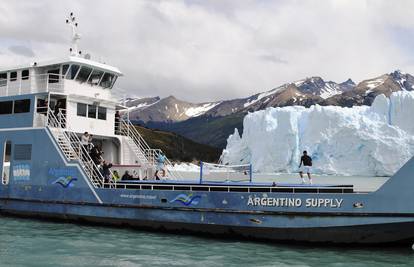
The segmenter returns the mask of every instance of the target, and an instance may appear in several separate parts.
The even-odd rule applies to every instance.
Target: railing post
[[[49,114],[50,98],[50,93],[48,93],[48,96],[46,108],[46,115],[47,113],[46,120],[46,125],[50,124],[49,123]]]
[[[251,184],[252,182],[252,164],[250,164],[249,167],[250,182]]]
[[[46,77],[46,92],[49,92],[49,74],[47,74]]]
[[[200,161],[200,184],[202,184],[203,169],[203,163],[204,162]]]

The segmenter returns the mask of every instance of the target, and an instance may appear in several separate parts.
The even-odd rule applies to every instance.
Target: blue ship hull
[[[116,188],[95,188],[91,183],[76,160],[68,161],[62,154],[47,128],[2,131],[0,135],[0,145],[9,140],[15,143],[32,144],[34,155],[30,161],[13,160],[10,167],[14,170],[26,166],[26,172],[12,171],[9,185],[0,184],[0,212],[37,217],[55,218],[122,225],[128,225],[141,229],[156,229],[172,231],[176,233],[191,232],[215,235],[227,235],[259,239],[281,241],[350,243],[372,244],[396,242],[414,242],[414,198],[412,193],[414,164],[413,158],[407,163],[377,191],[369,193],[355,193],[344,187],[334,187],[327,185],[314,186],[310,188],[292,187],[285,185],[248,184],[239,186],[226,184],[205,184],[148,182],[121,184]]]
[[[165,230],[176,233],[195,233],[210,234],[216,236],[230,236],[250,238],[264,240],[342,243],[352,243],[371,244],[397,242],[414,242],[414,215],[380,214],[365,214],[361,215],[351,214],[303,213],[267,212],[253,212],[240,210],[232,211],[226,211],[219,209],[174,208],[146,205],[122,204],[90,204],[74,202],[15,200],[8,199],[2,208],[2,212],[11,214],[47,218],[54,218],[74,221],[120,225],[126,225],[140,229]]]

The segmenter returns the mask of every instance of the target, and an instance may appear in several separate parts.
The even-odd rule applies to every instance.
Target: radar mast
[[[72,30],[71,42],[71,46],[69,50],[71,56],[77,56],[81,55],[81,51],[78,50],[78,42],[81,38],[81,36],[77,31],[78,23],[76,22],[76,18],[73,13],[74,12],[71,12],[69,17],[66,20],[66,24],[70,25]]]

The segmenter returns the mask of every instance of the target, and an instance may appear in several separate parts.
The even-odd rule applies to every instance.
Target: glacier
[[[221,161],[225,164],[246,164],[251,163],[255,172],[285,172],[290,173],[297,172],[300,158],[303,150],[307,150],[309,155],[313,158],[313,172],[317,174],[371,176],[389,176],[393,174],[414,155],[414,118],[414,93],[407,91],[394,92],[389,98],[383,95],[377,96],[371,106],[358,106],[350,108],[343,107],[314,105],[309,108],[294,106],[278,108],[271,108],[247,114],[243,122],[244,129],[241,137],[237,130],[227,138],[227,147],[222,151]]]

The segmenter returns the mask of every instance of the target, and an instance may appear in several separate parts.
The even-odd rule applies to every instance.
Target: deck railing
[[[126,182],[121,180],[117,185],[117,188],[125,189],[146,190],[180,191],[190,191],[213,192],[259,193],[280,193],[287,194],[291,193],[295,194],[304,193],[331,194],[363,193],[365,192],[355,192],[353,186],[323,187],[325,186],[302,186],[298,187],[292,186],[291,187],[274,185],[265,186],[251,184],[243,185],[230,185],[225,183],[221,184],[192,184],[190,180],[186,183],[173,183],[169,184],[162,181],[160,182],[137,181],[131,182]]]
[[[0,79],[0,96],[11,96],[18,95],[35,93],[40,92],[63,92],[64,84],[64,76],[57,74],[39,74],[37,75],[32,75],[24,77],[20,77],[15,79]]]

